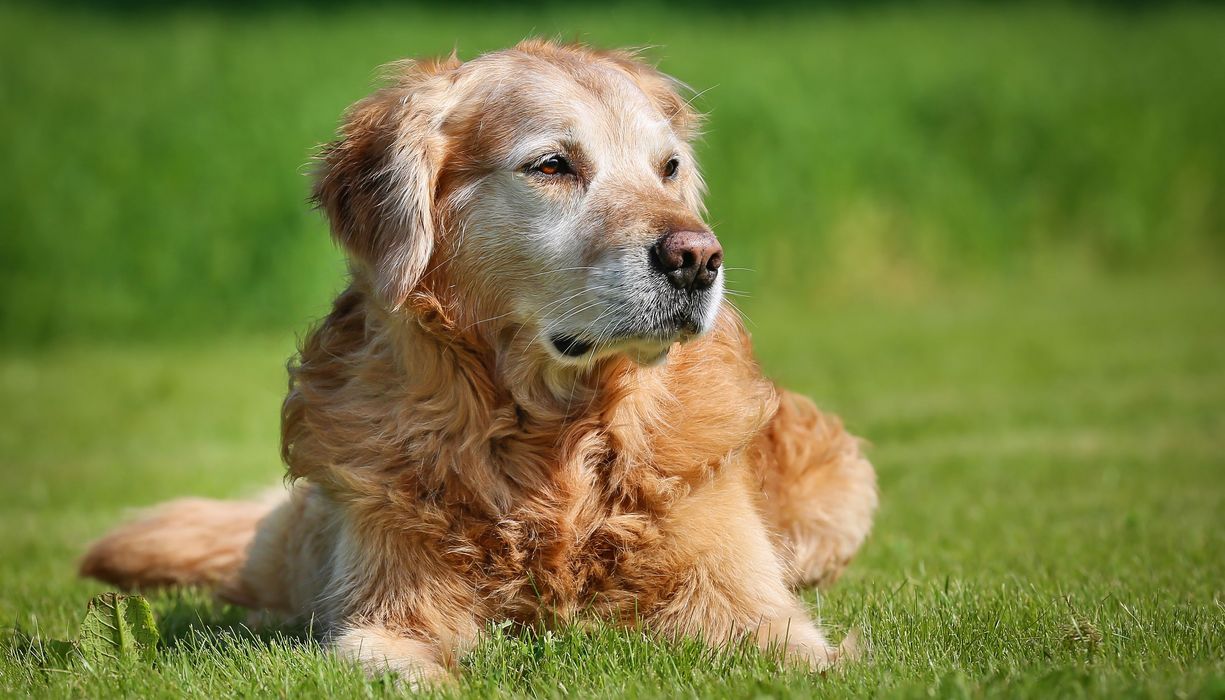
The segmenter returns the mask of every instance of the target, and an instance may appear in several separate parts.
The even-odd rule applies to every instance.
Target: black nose
[[[652,256],[656,264],[674,287],[691,291],[698,291],[708,289],[716,280],[723,256],[722,248],[714,234],[707,230],[697,231],[683,230],[668,232],[658,239],[651,248]]]

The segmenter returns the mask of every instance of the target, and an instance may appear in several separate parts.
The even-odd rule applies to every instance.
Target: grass
[[[211,8],[190,1],[165,10],[137,1],[106,7],[75,3],[0,3],[0,626],[18,630],[0,636],[0,696],[109,697],[387,696],[397,691],[386,679],[371,681],[323,653],[301,629],[247,629],[244,610],[217,606],[200,590],[153,596],[165,642],[152,669],[50,671],[38,656],[45,640],[71,637],[97,584],[76,580],[72,564],[86,543],[132,508],[185,494],[240,496],[278,481],[277,414],[294,333],[321,312],[340,283],[342,266],[319,218],[307,210],[304,165],[313,146],[328,139],[343,108],[368,90],[375,65],[410,54],[475,53],[539,33],[609,45],[657,45],[648,54],[702,92],[696,103],[712,115],[700,152],[711,187],[711,213],[768,372],[841,414],[872,443],[884,500],[873,540],[835,589],[804,596],[837,635],[856,627],[872,646],[868,662],[815,678],[743,649],[727,655],[600,628],[518,632],[492,627],[451,696],[700,697],[1225,696],[1225,275],[1225,9],[1204,4],[1118,8],[1054,4],[833,6],[815,10],[779,2],[757,11],[624,5],[599,11],[568,3],[460,8],[365,4],[341,10],[272,2]]]
[[[872,644],[870,661],[824,677],[808,677],[755,653],[713,656],[695,645],[659,645],[636,634],[572,629],[523,635],[499,628],[467,659],[455,696],[702,697],[917,696],[1219,696],[1225,689],[1225,527],[1225,481],[1221,479],[1225,434],[1225,327],[1218,322],[1225,286],[1213,276],[1146,276],[1134,279],[1053,281],[1043,285],[976,285],[973,294],[938,293],[907,303],[752,299],[748,309],[759,351],[769,372],[845,415],[854,430],[871,438],[885,498],[875,535],[843,580],[833,590],[805,597],[837,634],[857,627]],[[0,616],[26,632],[67,639],[98,584],[75,580],[71,566],[86,540],[117,520],[125,509],[188,493],[238,496],[278,480],[276,415],[291,338],[276,335],[176,344],[63,346],[47,353],[8,351],[0,362],[0,456]],[[166,640],[155,667],[118,675],[45,672],[22,645],[11,645],[0,662],[0,695],[86,696],[380,696],[393,692],[385,681],[370,682],[330,658],[295,630],[249,632],[241,610],[215,607],[200,591],[153,597]]]
[[[495,3],[473,8],[359,6],[342,12],[263,3],[246,10],[188,6],[148,12],[90,9],[85,3],[0,5],[0,271],[0,344],[36,346],[74,338],[183,337],[195,333],[299,328],[325,304],[340,267],[321,220],[306,207],[305,165],[314,146],[329,138],[344,107],[367,92],[377,65],[409,55],[437,55],[457,47],[465,58],[537,34],[577,37],[603,45],[654,45],[648,55],[702,93],[695,103],[712,116],[699,152],[711,186],[711,220],[736,264],[763,271],[777,296],[887,285],[908,289],[976,269],[992,274],[1023,274],[1052,258],[1081,257],[1091,266],[1149,268],[1199,261],[1222,262],[1225,201],[1225,9],[1196,5],[1131,10],[1053,5],[886,7],[808,10],[782,3],[754,12],[628,5],[602,10],[548,2],[527,10]]]

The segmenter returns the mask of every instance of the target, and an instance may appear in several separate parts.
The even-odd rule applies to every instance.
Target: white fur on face
[[[692,292],[674,289],[651,261],[650,248],[664,232],[662,221],[699,221],[701,181],[691,150],[645,94],[627,78],[610,68],[598,95],[570,79],[530,81],[531,101],[541,118],[524,120],[492,170],[458,194],[461,226],[455,256],[463,278],[480,287],[480,297],[495,300],[496,312],[519,324],[560,363],[585,364],[608,354],[623,353],[645,365],[662,360],[673,343],[695,337],[712,327],[723,294],[722,274],[708,290]],[[576,176],[546,177],[524,167],[556,154],[567,158],[577,172]],[[681,163],[675,179],[665,179],[660,168],[672,157]]]

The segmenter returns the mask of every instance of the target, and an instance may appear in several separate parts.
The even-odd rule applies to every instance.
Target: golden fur
[[[553,624],[588,616],[627,625],[640,623],[664,636],[697,635],[716,645],[747,636],[821,669],[840,654],[809,618],[789,586],[833,581],[867,537],[877,500],[873,470],[837,420],[763,378],[736,314],[719,309],[706,333],[671,347],[660,364],[621,350],[577,365],[553,361],[496,286],[477,281],[491,256],[478,234],[465,242],[464,227],[489,216],[473,189],[493,170],[485,154],[507,149],[530,123],[533,105],[481,91],[507,73],[555,83],[550,89],[624,94],[626,78],[646,110],[656,110],[687,149],[698,121],[667,78],[628,55],[537,41],[472,61],[399,64],[393,84],[354,106],[337,141],[325,150],[315,192],[353,263],[353,282],[300,347],[282,413],[282,451],[292,484],[287,498],[246,503],[194,500],[169,503],[97,542],[82,560],[81,572],[127,587],[196,583],[213,585],[226,600],[291,616],[311,617],[336,652],[374,669],[390,668],[415,681],[447,675],[490,620]],[[599,204],[602,230],[630,232],[678,221],[699,223],[701,184],[696,172],[674,190],[626,182]],[[617,244],[601,236],[586,253]]]

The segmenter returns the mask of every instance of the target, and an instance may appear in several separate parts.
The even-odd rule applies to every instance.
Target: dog
[[[763,378],[739,316],[723,304],[723,248],[703,219],[704,185],[691,147],[701,124],[678,83],[630,53],[533,39],[465,62],[450,58],[392,64],[386,85],[348,109],[337,139],[320,153],[312,194],[350,262],[351,282],[299,347],[282,410],[282,454],[290,487],[274,497],[239,503],[191,499],[164,504],[94,543],[82,560],[80,573],[127,588],[211,585],[225,601],[311,621],[330,649],[376,673],[391,671],[415,683],[447,678],[492,621],[547,625],[587,619],[644,627],[662,638],[697,637],[714,646],[747,639],[820,671],[847,655],[809,618],[793,587],[833,582],[868,536],[878,499],[874,471],[839,420]]]

